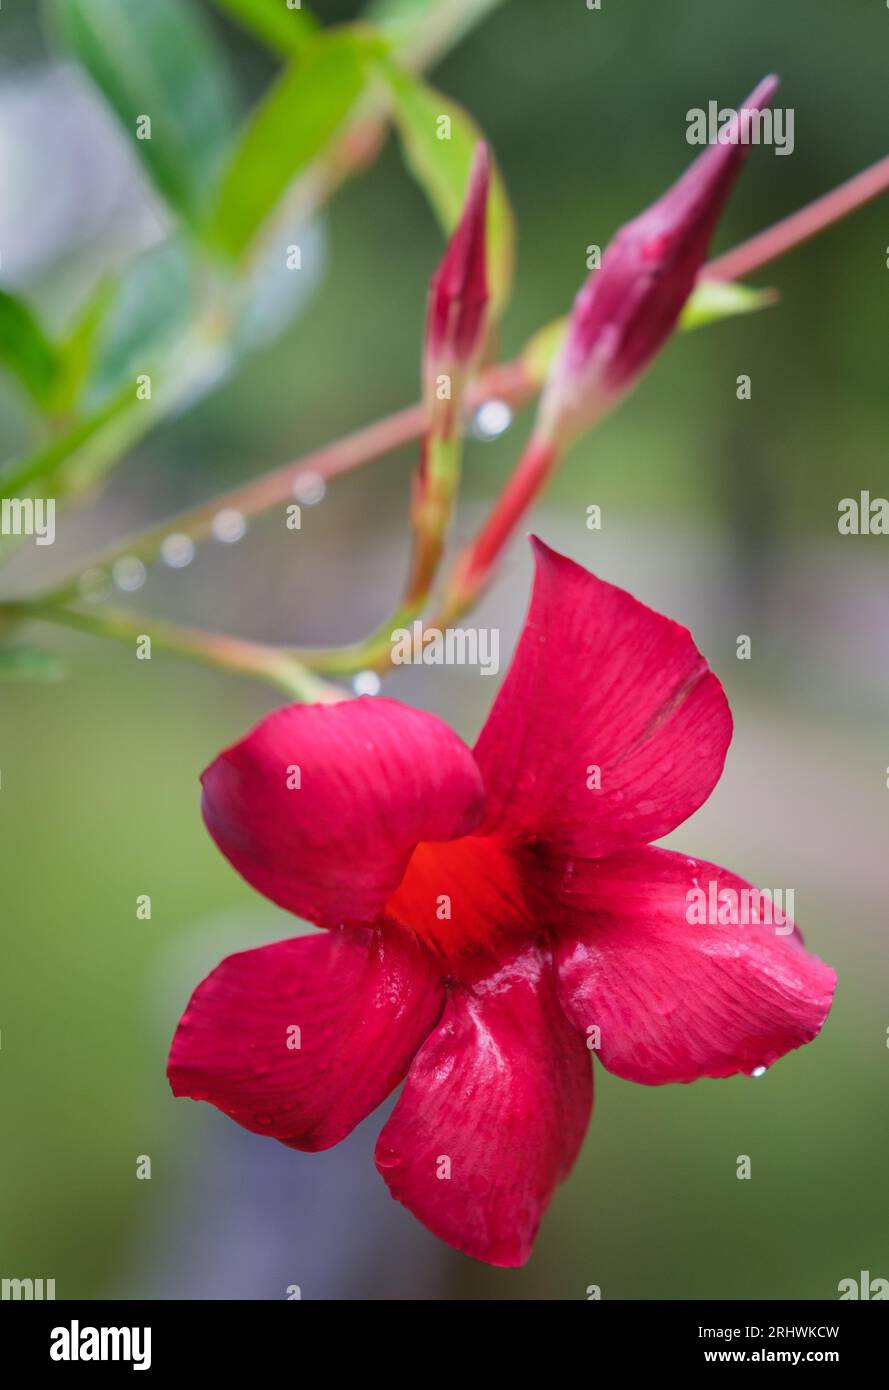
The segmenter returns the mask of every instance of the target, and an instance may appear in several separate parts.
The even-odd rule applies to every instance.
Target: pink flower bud
[[[463,213],[430,284],[426,334],[426,358],[427,372],[467,366],[483,346],[487,324],[487,307],[489,299],[486,266],[486,216],[490,177],[490,159],[487,145],[480,141],[476,149]]]
[[[769,104],[779,81],[772,75],[761,82],[714,145],[701,154],[678,181],[651,207],[620,229],[607,248],[600,269],[593,271],[578,295],[570,317],[565,341],[551,372],[541,401],[538,434],[565,444],[605,413],[636,381],[673,330],[707,255],[709,240],[749,150],[746,112],[757,111]]]

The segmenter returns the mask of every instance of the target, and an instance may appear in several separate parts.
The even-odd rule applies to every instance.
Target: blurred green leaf
[[[154,182],[170,204],[192,224],[197,226],[205,199],[224,158],[237,123],[233,94],[225,64],[195,5],[179,0],[46,0],[62,43],[89,73],[121,121]],[[150,138],[136,138],[139,117],[151,118]]]
[[[90,404],[97,405],[126,381],[150,369],[150,359],[185,331],[193,306],[194,257],[184,240],[172,238],[145,252],[130,263],[121,274],[110,306],[101,325],[95,348],[95,361],[89,394]]]
[[[237,298],[233,306],[231,344],[235,360],[273,341],[289,328],[311,302],[322,281],[326,265],[326,242],[319,222],[303,225],[299,208],[290,213],[288,208],[288,215],[276,223],[276,231],[284,245],[299,244],[302,255],[302,267],[298,274],[290,270],[279,245],[262,245],[251,259],[247,273],[238,280]]]
[[[424,190],[446,236],[453,231],[463,207],[471,164],[477,142],[484,138],[475,121],[464,108],[420,79],[413,78],[389,64],[380,66],[391,87],[394,100],[393,115],[402,139],[407,165]],[[503,180],[495,164],[488,207],[488,273],[495,312],[501,313],[509,297],[515,268],[515,221]]]
[[[273,48],[285,54],[300,55],[318,31],[318,22],[307,8],[289,9],[285,0],[215,0],[216,5],[236,18],[244,27]]]
[[[41,408],[48,408],[58,377],[60,365],[58,352],[28,306],[20,298],[0,289],[0,361],[14,374]]]
[[[699,280],[684,308],[679,323],[680,330],[689,330],[731,317],[756,311],[774,304],[779,296],[774,289],[757,289],[729,281],[708,280],[704,278]]]
[[[566,315],[549,323],[535,333],[524,346],[521,355],[521,359],[528,377],[538,388],[542,387],[563,340],[568,320]]]
[[[46,496],[62,497],[97,477],[119,442],[126,417],[148,423],[149,414],[143,403],[137,401],[133,383],[129,385],[86,418],[77,422],[72,428],[27,456],[12,463],[0,474],[0,492],[7,496],[25,495],[39,486]]]
[[[423,67],[431,58],[451,48],[490,12],[501,4],[504,0],[371,0],[363,17],[393,39],[397,47],[399,59],[415,70]]]
[[[216,239],[229,254],[240,257],[296,175],[318,156],[338,130],[365,86],[369,37],[367,32],[344,28],[323,33],[296,66],[289,68],[255,110],[236,150],[222,186],[215,218]]]
[[[59,373],[53,395],[53,410],[64,415],[73,410],[85,389],[95,363],[98,342],[118,290],[117,282],[113,276],[105,275],[98,283],[86,299],[58,348],[59,358]]]
[[[64,665],[57,657],[38,648],[21,645],[0,645],[0,682],[12,680],[57,681],[64,675]]]

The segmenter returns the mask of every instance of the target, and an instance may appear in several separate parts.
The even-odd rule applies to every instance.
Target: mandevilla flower
[[[658,201],[622,228],[607,247],[600,269],[593,270],[574,303],[562,349],[543,392],[536,434],[539,438],[565,445],[602,416],[632,386],[672,332],[706,257],[712,233],[750,148],[744,141],[751,113],[768,106],[778,86],[778,78],[770,75],[759,84],[724,132],[724,141],[708,148]]]
[[[203,777],[205,821],[218,846],[248,882],[279,905],[327,930],[228,957],[197,987],[173,1040],[168,1072],[174,1094],[210,1101],[246,1128],[307,1151],[337,1144],[404,1079],[404,1089],[377,1142],[376,1162],[391,1191],[433,1232],[468,1255],[505,1267],[525,1263],[552,1192],[574,1164],[593,1108],[591,1052],[620,1077],[652,1085],[753,1072],[817,1036],[831,1004],[835,973],[805,949],[797,931],[722,911],[705,923],[687,907],[694,895],[732,900],[750,887],[727,869],[650,846],[702,805],[720,776],[732,730],[724,691],[685,629],[537,542],[537,574],[530,611],[510,670],[473,751],[437,718],[384,698],[283,708],[213,762]]]

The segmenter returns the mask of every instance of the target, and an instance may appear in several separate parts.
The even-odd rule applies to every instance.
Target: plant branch
[[[213,498],[206,503],[173,516],[161,524],[131,536],[85,559],[78,567],[77,574],[44,596],[42,600],[54,604],[76,598],[78,578],[88,569],[106,567],[125,555],[151,561],[165,539],[172,534],[185,534],[194,542],[211,533],[213,520],[222,509],[234,509],[247,518],[294,499],[294,488],[302,477],[319,477],[326,482],[387,454],[418,438],[424,426],[424,407],[418,402]],[[517,409],[535,396],[538,385],[530,380],[521,358],[507,364],[501,364],[484,373],[467,395],[470,409],[495,396]]]
[[[265,644],[176,624],[153,616],[120,609],[105,608],[92,612],[40,602],[24,602],[0,606],[0,615],[19,621],[42,621],[130,644],[135,652],[135,641],[144,636],[149,637],[153,646],[192,657],[217,667],[265,680],[286,691],[291,697],[302,701],[332,703],[345,697],[345,692],[321,680],[306,668],[287,648]]]
[[[703,277],[724,280],[739,279],[801,244],[889,189],[889,155],[815,201],[709,263],[702,271]]]
[[[153,559],[167,535],[181,531],[195,541],[208,533],[219,510],[233,507],[247,517],[291,499],[298,479],[313,474],[329,481],[420,437],[426,415],[419,403],[384,418],[118,544],[81,563],[77,577],[88,567],[106,566],[124,555]],[[343,693],[314,679],[312,670],[346,675],[368,668],[380,670],[387,668],[390,624],[409,621],[418,614],[407,606],[367,638],[351,646],[301,651],[255,643],[147,619],[159,644],[243,673],[264,676],[301,699],[303,690],[321,688],[309,698],[340,699]],[[813,203],[704,266],[700,279],[737,279],[779,257],[889,189],[889,160],[888,156]],[[93,614],[63,606],[78,593],[76,577],[37,601],[0,606],[0,614],[18,620],[36,618],[130,641],[142,621],[137,615],[109,611]],[[470,408],[496,396],[518,409],[535,397],[540,385],[524,356],[485,371],[467,395]],[[479,569],[458,571],[445,601],[442,619],[463,611],[478,589]],[[548,466],[535,471],[513,495],[507,530],[511,531],[535,499],[552,470]],[[504,538],[495,522],[505,513],[498,503],[484,533],[493,537],[492,553],[499,552]]]

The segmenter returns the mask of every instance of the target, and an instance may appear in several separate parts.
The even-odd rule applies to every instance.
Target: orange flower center
[[[416,846],[400,884],[385,906],[386,918],[421,938],[425,944],[450,960],[471,951],[494,947],[505,937],[528,937],[535,927],[524,893],[515,854],[489,837],[468,836],[453,841],[423,842]]]

